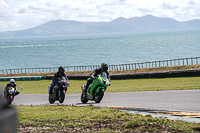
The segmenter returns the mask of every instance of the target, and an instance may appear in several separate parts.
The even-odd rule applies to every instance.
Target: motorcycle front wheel
[[[63,103],[65,98],[65,91],[64,90],[60,90],[60,92],[59,103]]]
[[[95,103],[100,103],[100,102],[102,99],[104,95],[104,89],[100,89],[98,94],[96,91],[98,90],[95,90],[95,95],[94,93],[95,99]]]
[[[11,104],[14,98],[13,96],[8,96],[8,105],[12,105]]]
[[[50,104],[54,104],[55,102],[55,101],[51,95],[49,93],[49,102]]]

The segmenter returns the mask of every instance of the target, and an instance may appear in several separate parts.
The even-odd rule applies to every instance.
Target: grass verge
[[[180,78],[169,78],[149,79],[138,79],[118,80],[113,80],[112,79],[111,84],[112,85],[107,88],[106,92],[119,92],[138,91],[155,91],[160,90],[158,91],[165,90],[183,90],[196,89],[200,89],[200,77],[182,77]],[[51,84],[51,80],[40,80],[36,81],[16,81],[18,88],[21,94],[46,94],[48,93],[47,89],[50,84]],[[81,93],[81,86],[82,84],[86,84],[86,80],[69,80],[70,86],[67,91],[67,93]],[[5,82],[0,82],[4,87],[9,82],[3,81]],[[20,90],[21,87],[23,87],[23,91]]]
[[[180,121],[164,119],[165,118],[154,118],[149,115],[147,116],[135,115],[124,112],[114,109],[104,109],[96,108],[91,106],[83,107],[65,106],[61,105],[53,106],[23,106],[22,105],[15,107],[19,110],[18,117],[18,132],[35,132],[39,131],[52,132],[200,132],[200,124],[197,124]]]

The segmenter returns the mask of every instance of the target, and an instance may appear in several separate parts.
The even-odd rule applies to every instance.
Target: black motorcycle
[[[61,78],[59,78],[57,83],[56,84],[53,88],[52,90],[52,94],[49,94],[49,102],[50,104],[54,104],[57,99],[59,101],[59,103],[63,103],[65,98],[65,93],[67,92],[67,88],[69,85],[68,81],[63,77]],[[49,88],[48,86],[48,90],[49,92]]]
[[[15,96],[19,94],[19,92],[14,90],[16,89],[15,88],[11,86],[7,88],[6,88],[4,92],[4,98],[6,98],[9,105],[11,105],[12,101],[13,101]]]

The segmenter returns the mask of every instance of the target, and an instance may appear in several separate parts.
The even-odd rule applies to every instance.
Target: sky
[[[47,22],[59,19],[68,20],[72,20],[86,22],[109,22],[119,17],[129,18],[136,17],[141,17],[147,15],[152,15],[157,17],[168,18],[172,18],[178,21],[186,21],[194,19],[200,19],[200,0],[0,0],[0,32],[6,31],[10,31],[21,30],[31,28],[42,24]]]

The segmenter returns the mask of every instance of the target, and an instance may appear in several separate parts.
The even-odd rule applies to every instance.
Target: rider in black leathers
[[[102,72],[106,72],[108,77],[107,77],[109,80],[110,82],[110,78],[108,70],[108,65],[106,63],[102,63],[101,66],[101,68],[96,69],[90,74],[90,78],[88,78],[86,85],[86,91],[87,89],[92,82],[94,78],[96,78],[98,74],[101,74]]]
[[[52,79],[52,85],[51,83],[49,94],[52,94],[52,90],[55,85],[58,81],[58,78],[65,77],[65,78],[68,82],[68,79],[65,73],[65,70],[63,66],[61,66],[58,68],[58,72],[55,73]]]
[[[4,97],[8,96],[7,95],[7,90],[9,87],[13,87],[15,90],[15,94],[13,95],[18,95],[19,93],[19,91],[17,91],[17,86],[14,79],[10,79],[10,83],[7,84],[4,91]]]

